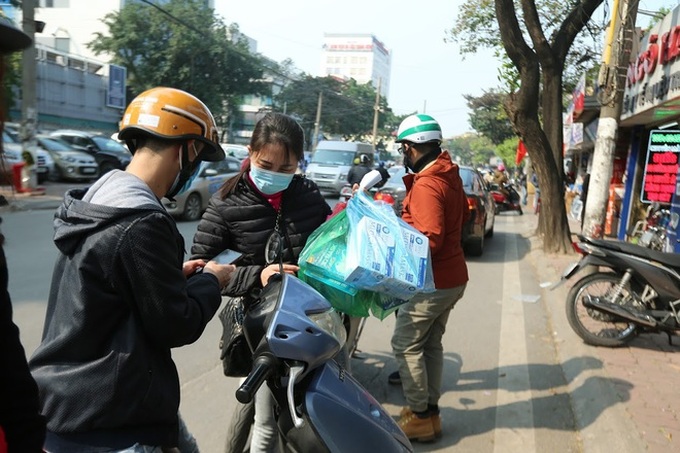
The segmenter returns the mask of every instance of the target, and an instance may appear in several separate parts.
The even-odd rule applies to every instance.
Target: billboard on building
[[[126,105],[126,68],[121,66],[109,65],[109,76],[106,105],[113,108],[125,109]]]

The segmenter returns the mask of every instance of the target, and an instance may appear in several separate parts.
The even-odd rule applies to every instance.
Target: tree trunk
[[[558,67],[560,71],[563,65],[555,63],[555,58],[544,48],[544,56],[540,63],[555,69],[547,71],[544,82],[551,91],[544,90],[544,95],[549,96],[546,106],[545,123],[550,123],[546,130],[550,132],[549,138],[539,120],[538,105],[541,68],[537,54],[525,42],[519,27],[512,0],[495,0],[496,14],[503,44],[510,58],[520,74],[520,89],[513,95],[509,96],[506,106],[510,118],[514,127],[526,145],[538,177],[541,196],[541,208],[538,233],[542,236],[544,251],[565,253],[570,247],[570,235],[564,202],[561,172],[558,170],[553,150],[557,149],[561,156],[561,131],[556,132],[554,128],[562,126],[561,111],[561,72],[555,80],[553,76]]]
[[[541,62],[543,81],[542,100],[543,128],[549,148],[544,150],[545,154],[544,159],[539,160],[537,171],[541,190],[541,212],[539,216],[538,234],[543,237],[544,250],[551,252],[565,252],[570,250],[571,237],[564,200],[563,142],[562,119],[562,65],[551,60],[547,62]]]
[[[546,136],[537,118],[522,118],[518,116],[518,128],[524,132],[523,138],[528,149],[531,154],[534,165],[534,170],[537,174],[541,200],[541,210],[539,214],[539,225],[537,233],[542,237],[544,251],[552,253],[565,253],[571,249],[571,239],[564,200],[564,194],[561,179],[555,172],[555,165],[551,147]]]

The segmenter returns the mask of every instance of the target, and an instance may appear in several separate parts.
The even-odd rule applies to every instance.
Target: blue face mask
[[[270,195],[283,191],[288,187],[293,178],[294,174],[282,173],[272,171],[259,168],[251,164],[250,173],[250,177],[258,190],[265,194]]]

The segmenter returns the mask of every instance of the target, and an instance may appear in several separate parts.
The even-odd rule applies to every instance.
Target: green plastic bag
[[[309,237],[300,255],[298,262],[300,269],[298,273],[299,278],[309,284],[326,298],[336,310],[352,316],[365,317],[370,316],[370,307],[374,297],[369,291],[361,290],[345,282],[344,278],[346,270],[346,238],[349,231],[348,219],[345,211],[342,211],[317,228]]]

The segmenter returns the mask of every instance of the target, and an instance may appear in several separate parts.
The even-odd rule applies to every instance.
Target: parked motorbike
[[[669,246],[666,232],[669,226],[673,222],[677,227],[677,219],[673,220],[669,209],[663,208],[657,203],[651,203],[647,209],[645,218],[635,224],[630,236],[632,242],[637,241],[638,245],[655,250],[664,251],[668,251]]]
[[[652,250],[638,245],[625,242],[595,239],[580,235],[572,247],[583,256],[581,260],[566,269],[560,281],[552,286],[553,289],[572,278],[587,266],[597,266],[599,271],[584,276],[573,285],[568,294],[566,306],[566,315],[572,329],[587,343],[592,345],[613,347],[625,345],[639,333],[650,332],[664,332],[668,334],[669,343],[673,343],[671,336],[680,331],[680,255]]]
[[[500,186],[497,184],[491,184],[490,189],[496,205],[496,213],[507,211],[518,211],[519,215],[523,214],[521,203],[521,197],[512,184],[504,184]]]
[[[325,298],[304,282],[282,271],[271,279],[254,302],[248,307],[243,322],[244,333],[254,356],[253,369],[236,392],[236,399],[243,404],[250,402],[259,388],[266,382],[273,395],[277,406],[274,411],[282,451],[301,452],[412,452],[412,446],[397,424],[377,401],[348,373],[332,359],[344,345],[346,333],[340,316]],[[274,255],[280,255],[281,240],[273,240],[275,233],[267,244],[268,255],[275,249]]]

